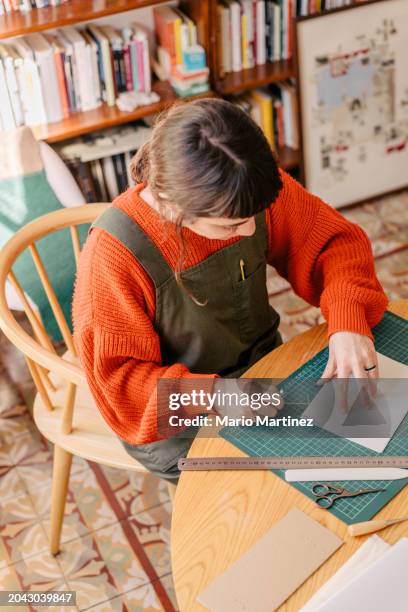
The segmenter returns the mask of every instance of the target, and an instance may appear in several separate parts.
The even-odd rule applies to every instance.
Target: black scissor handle
[[[339,497],[341,496],[335,494],[332,498],[327,495],[320,495],[315,497],[315,501],[316,505],[320,507],[322,509],[327,509],[331,508],[335,500]]]
[[[313,485],[312,484],[311,490],[313,494],[319,497],[329,495],[327,494],[341,493],[340,489],[337,488],[332,486],[325,483],[317,483]]]

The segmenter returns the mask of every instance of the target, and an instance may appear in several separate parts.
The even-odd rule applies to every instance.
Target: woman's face
[[[220,217],[215,218],[203,217],[198,217],[192,223],[183,222],[183,226],[187,227],[192,231],[200,235],[211,239],[226,240],[236,236],[250,236],[254,234],[256,229],[255,217],[253,217],[242,219],[235,219]]]
[[[255,216],[247,218],[241,218],[233,219],[226,217],[196,217],[192,222],[183,221],[183,226],[188,228],[197,234],[211,239],[226,240],[236,236],[249,236],[254,234],[256,229]],[[141,191],[140,195],[151,205],[157,210],[161,210],[154,198],[148,186]],[[180,213],[180,209],[175,205],[165,205],[165,210],[166,218],[171,221]],[[159,195],[164,202],[168,199],[165,193],[159,193]]]

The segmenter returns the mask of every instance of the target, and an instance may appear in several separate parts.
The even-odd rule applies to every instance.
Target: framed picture
[[[296,20],[296,49],[299,98],[301,144],[303,154],[302,171],[306,188],[333,206],[340,207],[408,186],[408,0],[375,0],[349,7]]]

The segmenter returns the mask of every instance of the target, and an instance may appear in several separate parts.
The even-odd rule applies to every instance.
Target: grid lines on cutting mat
[[[339,437],[314,427],[316,436],[301,434],[296,435],[296,427],[282,434],[264,427],[225,427],[220,432],[220,436],[232,443],[250,456],[356,456],[377,455],[379,454],[344,438]],[[348,524],[370,519],[408,483],[408,479],[396,481],[342,481],[339,485],[353,491],[362,488],[385,488],[384,492],[372,493],[357,497],[338,500],[328,511]],[[285,405],[290,411],[291,416],[297,417],[301,415],[320,388],[314,384],[324,370],[328,356],[328,348],[321,351],[279,385],[285,399]],[[373,330],[375,340],[376,350],[389,357],[408,365],[408,321],[387,311],[382,320]],[[407,415],[382,454],[389,455],[408,455],[408,415]],[[303,482],[290,484],[312,499],[311,483]],[[284,470],[273,470],[279,477],[284,478]]]

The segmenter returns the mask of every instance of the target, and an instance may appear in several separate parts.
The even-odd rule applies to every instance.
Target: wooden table
[[[171,546],[174,583],[180,612],[202,611],[207,610],[196,601],[197,595],[214,579],[239,557],[293,507],[297,507],[340,536],[346,543],[302,585],[281,607],[281,611],[296,611],[332,576],[369,536],[353,538],[346,534],[347,526],[332,514],[320,509],[309,499],[270,471],[227,471],[223,472],[182,472],[174,502],[171,533]],[[326,324],[316,327],[292,339],[262,359],[246,373],[245,377],[286,377],[313,356],[326,345]],[[220,438],[195,439],[188,456],[240,456],[245,454],[228,442]],[[378,513],[377,518],[389,518],[408,515],[408,491],[406,487]],[[380,534],[387,542],[393,543],[403,536],[408,536],[407,522],[384,529]],[[392,302],[388,309],[408,319],[408,300]]]

